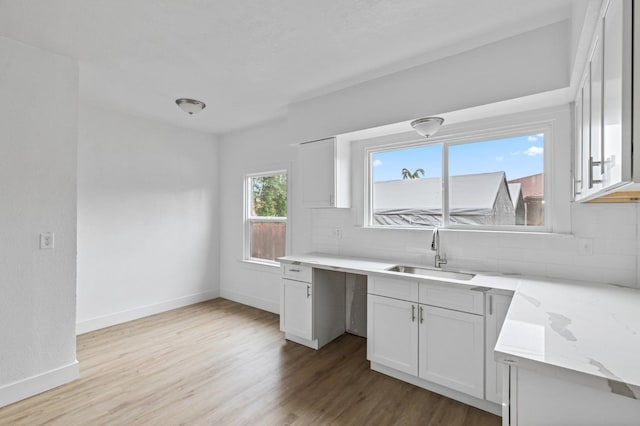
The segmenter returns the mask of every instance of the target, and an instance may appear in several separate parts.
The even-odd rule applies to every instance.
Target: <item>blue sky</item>
[[[544,168],[544,139],[542,134],[530,135],[459,145],[452,145],[449,149],[449,172],[450,176],[501,171],[505,171],[508,180],[514,179],[543,172]],[[441,176],[442,171],[441,162],[442,145],[436,144],[386,152],[374,153],[372,160],[374,181],[380,181],[402,179],[402,169],[406,168],[413,172],[419,168],[425,169],[425,177],[432,177]]]

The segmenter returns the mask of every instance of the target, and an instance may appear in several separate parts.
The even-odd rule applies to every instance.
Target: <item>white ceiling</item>
[[[293,101],[324,93],[430,60],[444,52],[499,39],[571,17],[571,0],[172,0],[0,0],[0,35],[79,59],[81,96],[88,101],[131,113],[203,131],[222,133],[268,120],[284,114],[287,105]],[[173,102],[178,97],[193,97],[206,102],[207,108],[196,116],[187,116]]]

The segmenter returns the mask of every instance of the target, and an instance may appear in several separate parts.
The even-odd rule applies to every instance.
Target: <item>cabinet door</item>
[[[493,294],[489,293],[486,299],[486,315],[485,319],[486,329],[486,343],[485,366],[486,375],[485,392],[485,399],[500,404],[502,403],[502,368],[494,359],[494,350],[498,337],[506,316],[512,297],[504,295]]]
[[[281,330],[285,332],[305,339],[314,340],[313,329],[313,296],[312,292],[313,288],[311,283],[301,282],[287,279],[283,279],[282,284],[281,317]]]
[[[583,198],[591,192],[593,191],[589,186],[589,164],[591,129],[591,86],[590,67],[587,67],[586,74],[581,87],[582,101],[582,123],[581,140],[578,141],[580,153],[581,188],[580,193],[577,198]]]
[[[367,357],[370,361],[378,363],[415,376],[418,372],[418,304],[374,295],[368,295],[367,326]]]
[[[335,146],[336,142],[335,138],[330,138],[303,144],[300,147],[300,157],[301,173],[303,184],[303,203],[304,207],[335,207],[336,165],[336,153]]]
[[[589,64],[591,80],[590,89],[590,105],[591,109],[590,116],[590,138],[588,159],[590,159],[587,175],[590,189],[595,188],[598,190],[602,188],[602,174],[604,170],[604,166],[602,145],[603,141],[602,137],[603,83],[603,56],[602,29],[600,26],[596,38],[593,53]]]
[[[479,398],[484,398],[484,316],[477,315],[424,305],[420,305],[419,350],[419,377]]]
[[[516,370],[516,389],[512,389],[511,395],[515,402],[516,414],[511,413],[511,425],[559,426],[614,425],[632,425],[636,426],[640,424],[640,403],[636,398],[620,396],[611,391],[604,383],[600,387],[581,384],[579,378],[575,382],[553,375],[521,368],[511,367],[511,371]],[[514,407],[513,399],[510,407]]]
[[[623,8],[626,4],[621,0],[613,0],[609,4],[603,19],[604,34],[603,39],[604,53],[603,84],[603,141],[605,164],[605,172],[603,178],[605,188],[631,178],[630,173],[630,167],[625,167],[629,172],[623,177],[623,159],[630,161],[631,153],[631,142],[629,124],[629,117],[623,117],[624,112],[631,110],[631,84],[628,80],[631,73],[630,64],[630,45],[628,41],[631,37],[630,30],[631,24],[624,22]],[[632,13],[628,12],[629,20]],[[625,31],[630,33],[625,35]]]
[[[573,177],[574,189],[573,187],[574,195],[574,199],[579,199],[583,192],[583,103],[584,99],[583,94],[583,87],[580,87],[578,91],[578,95],[575,101],[575,107],[574,111],[575,115],[575,132],[574,155],[574,164]]]

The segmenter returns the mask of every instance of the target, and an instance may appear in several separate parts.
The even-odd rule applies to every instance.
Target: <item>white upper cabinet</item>
[[[588,147],[588,159],[589,165],[587,171],[588,175],[588,189],[598,189],[602,188],[602,175],[604,171],[604,163],[602,155],[603,150],[601,148],[603,143],[602,134],[602,97],[603,87],[602,83],[603,65],[603,44],[600,29],[596,37],[593,51],[589,62],[590,72],[590,92],[591,96],[590,103],[590,141]]]
[[[303,192],[303,205],[307,208],[350,208],[350,151],[349,144],[345,142],[341,143],[335,137],[316,141],[300,144],[300,174],[302,178]]]
[[[632,192],[640,190],[640,173],[633,174],[632,125],[632,102],[631,81],[634,68],[632,64],[632,0],[609,0],[604,2],[600,19],[593,37],[591,52],[575,102],[574,182],[574,200],[579,201],[636,201],[638,195]]]
[[[631,136],[630,132],[631,88],[629,79],[631,72],[625,70],[625,65],[630,63],[630,57],[631,47],[628,43],[631,38],[631,33],[625,37],[624,31],[630,29],[630,24],[625,25],[623,13],[624,6],[622,1],[612,1],[603,19],[603,42],[604,46],[603,69],[603,101],[602,116],[603,150],[605,157],[604,173],[602,177],[604,186],[608,187],[617,183],[631,180]],[[628,148],[628,152],[623,152],[623,143],[619,143],[625,140],[630,141],[624,148]],[[625,169],[627,175],[623,174],[623,155],[627,163]],[[622,130],[625,124],[627,129]],[[625,113],[630,115],[625,117]]]

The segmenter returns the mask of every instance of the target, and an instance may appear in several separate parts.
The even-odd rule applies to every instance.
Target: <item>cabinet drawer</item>
[[[312,267],[292,264],[282,264],[282,276],[291,279],[304,282],[312,283]]]
[[[480,315],[484,315],[484,293],[480,291],[473,291],[469,289],[464,289],[453,287],[449,287],[425,283],[420,283],[419,290],[419,302],[423,304],[476,314]]]
[[[383,296],[414,302],[418,302],[418,282],[409,280],[398,279],[376,276],[368,276],[368,293],[376,295]]]

